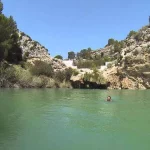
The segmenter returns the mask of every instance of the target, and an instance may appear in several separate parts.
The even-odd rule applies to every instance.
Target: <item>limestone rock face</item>
[[[133,81],[130,79],[126,77],[127,78],[123,78],[122,82],[121,80],[121,85],[122,89],[135,89],[136,88]]]
[[[145,89],[150,88],[150,28],[147,26],[141,29],[134,35],[125,39],[124,41],[125,45],[124,48],[121,49],[119,54],[121,59],[117,59],[118,63],[115,68],[109,68],[103,73],[110,84],[109,88],[112,89]],[[111,55],[110,51],[111,52],[112,47],[110,45],[109,47],[105,47],[102,51],[103,51],[104,55]],[[116,54],[112,54],[114,57],[115,55]]]
[[[63,70],[67,67],[66,66],[63,62],[63,61],[59,59],[53,58],[51,61],[51,63],[53,67],[56,71],[59,70]]]
[[[31,39],[29,36],[22,32],[17,33],[19,34],[19,43],[23,53],[23,57],[25,54],[28,55],[28,58],[35,58],[46,59],[50,60],[51,58],[49,52],[48,54],[48,49],[47,49],[38,42]]]
[[[28,62],[29,62],[33,64],[34,61],[39,60],[44,61],[51,64],[53,65],[51,66],[55,69],[53,70],[61,70],[66,68],[66,66],[63,62],[62,60],[56,59],[51,57],[48,51],[48,49],[47,49],[38,42],[31,39],[31,37],[30,37],[24,33],[22,32],[17,33],[19,34],[19,41],[20,47],[22,50],[22,54],[24,58],[26,55],[27,61]]]

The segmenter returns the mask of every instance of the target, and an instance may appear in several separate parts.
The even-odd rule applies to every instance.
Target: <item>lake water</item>
[[[150,150],[150,90],[122,90],[82,90],[58,89],[42,89],[44,90],[32,89],[19,90],[11,89],[0,89],[0,150],[110,150]],[[106,102],[105,100],[108,95],[112,95],[113,102]]]

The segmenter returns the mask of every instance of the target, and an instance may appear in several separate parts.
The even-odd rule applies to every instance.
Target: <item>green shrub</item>
[[[121,50],[124,46],[124,45],[123,41],[118,42],[120,41],[116,41],[114,45],[114,52],[120,52]]]
[[[69,81],[73,73],[73,69],[71,68],[67,68],[65,71],[65,80],[68,81]]]
[[[61,84],[60,82],[58,86],[60,87],[58,88],[71,88],[72,87],[70,82],[63,81]],[[57,82],[57,84],[58,84],[58,83]]]
[[[57,71],[56,73],[55,71],[54,78],[55,80],[61,82],[63,82],[65,79],[65,72],[63,71]]]
[[[20,64],[20,66],[26,70],[29,70],[32,66],[32,64],[28,62],[22,61],[18,64]]]
[[[60,71],[55,72],[54,77],[55,80],[61,82],[65,81],[69,81],[73,73],[73,69],[71,68],[67,68],[67,69]]]
[[[90,69],[94,67],[98,67],[105,64],[105,60],[103,57],[102,59],[96,60],[82,60],[78,61],[76,65],[77,65],[78,68],[90,68]]]
[[[75,54],[73,51],[69,51],[71,52],[68,52],[68,59],[74,59],[76,55]]]
[[[47,62],[40,61],[36,60],[38,61],[35,61],[33,66],[30,68],[30,73],[31,71],[32,75],[41,76],[39,75],[44,75],[50,77],[52,77],[54,72],[52,67],[51,64],[45,63]]]
[[[106,81],[103,75],[96,69],[94,69],[92,73],[85,73],[84,76],[84,81],[87,81],[94,82],[102,84],[106,84]]]
[[[88,60],[84,61],[80,60],[81,61],[78,61],[76,65],[77,65],[78,68],[92,68],[93,61],[92,60]]]
[[[86,49],[82,49],[78,54],[77,52],[77,58],[80,59],[78,58],[87,59],[91,59],[91,55],[92,49],[90,48]]]
[[[115,40],[112,38],[108,40],[108,46],[113,45],[115,44]]]
[[[47,82],[45,87],[48,88],[54,88],[55,86],[55,80],[51,78],[48,78]]]
[[[148,42],[150,41],[150,35],[147,39],[147,43]]]
[[[15,74],[15,70],[16,71],[14,67],[12,66],[10,66],[6,63],[2,62],[1,64],[0,62],[0,87],[10,87],[11,85],[10,84],[16,83],[18,80]]]
[[[107,68],[112,68],[113,65],[111,63],[107,65]]]
[[[22,68],[25,68],[25,61],[22,61],[19,63]]]
[[[53,58],[61,59],[62,61],[63,57],[60,55],[58,55]]]
[[[17,77],[19,85],[22,87],[29,88],[27,87],[32,87],[32,76],[30,72],[28,71],[30,70],[25,70],[25,69],[19,66],[15,66],[15,71],[16,69],[15,73],[16,77]]]
[[[137,41],[141,41],[142,39],[142,33],[137,33],[135,36],[135,40]]]
[[[34,76],[32,80],[32,86],[34,87],[41,88],[45,86],[45,81],[44,83],[42,79],[41,78],[41,77]]]
[[[75,69],[73,69],[73,75],[76,76],[79,74],[79,71]]]
[[[133,31],[130,31],[127,37],[129,38],[136,35],[137,33],[138,32],[131,30]]]
[[[15,71],[16,71],[14,67],[9,67],[4,71],[5,79],[13,83],[15,83],[17,80],[17,76],[16,78]]]

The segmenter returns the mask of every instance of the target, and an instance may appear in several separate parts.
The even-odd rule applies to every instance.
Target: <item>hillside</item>
[[[120,51],[116,53],[112,52],[113,48],[113,44],[112,46],[104,48],[101,52],[100,50],[99,53],[103,52],[105,55],[118,56],[114,59],[116,63],[114,68],[107,69],[104,73],[105,76],[110,83],[110,88],[114,88],[133,89],[145,89],[150,88],[150,78],[149,80],[150,74],[150,29],[147,25],[137,32],[135,32],[131,31],[128,36],[125,40],[123,40],[124,45],[122,49],[120,49]]]
[[[133,88],[150,88],[150,79],[149,81],[150,73],[150,28],[147,26],[145,26],[136,33],[132,35],[125,40],[126,46],[126,47],[121,50],[120,57],[121,55],[119,62],[118,60],[119,66],[118,64],[119,72],[119,76],[124,78],[129,79],[134,82]]]
[[[108,40],[108,44],[104,48],[97,50],[89,50],[89,49],[81,51],[85,53],[80,53],[80,58],[76,58],[73,62],[82,64],[81,66],[75,66],[77,67],[72,66],[73,70],[75,67],[77,71],[71,78],[70,77],[72,86],[76,88],[98,88],[121,89],[145,89],[150,88],[150,78],[149,80],[150,74],[150,29],[147,25],[137,32],[133,31],[130,32],[126,39],[121,41],[117,41],[113,39]],[[27,58],[27,62],[33,63],[37,60],[41,60],[50,63],[55,71],[63,70],[67,68],[62,60],[52,58],[48,53],[48,50],[37,42],[33,40],[28,36],[21,32],[19,32],[19,39],[20,47],[23,53],[22,56]],[[91,66],[91,61],[93,66],[96,66],[98,72],[95,72],[83,65],[84,63]],[[112,62],[110,66],[106,69],[102,70],[100,66],[104,65],[105,62]],[[81,58],[84,56],[86,58]]]
[[[150,88],[150,35],[150,27],[146,26],[142,28],[137,32],[133,31],[129,33],[126,39],[121,41],[117,41],[113,39],[108,39],[108,43],[105,47],[98,50],[81,50],[80,54],[77,55],[83,56],[83,51],[84,53],[84,57],[85,57],[88,58],[83,61],[82,62],[82,67],[87,68],[83,66],[91,66],[91,62],[92,63],[96,66],[97,65],[98,70],[100,70],[106,80],[107,87],[110,89],[145,89]],[[105,61],[105,57],[110,62],[112,62],[112,64],[108,66],[108,68],[101,71],[100,66],[107,61]],[[84,81],[84,76],[78,75],[78,79],[77,77],[73,77],[72,80],[79,81]],[[81,58],[76,58],[76,61],[81,64]],[[99,64],[99,68],[97,64],[97,62],[98,60]]]

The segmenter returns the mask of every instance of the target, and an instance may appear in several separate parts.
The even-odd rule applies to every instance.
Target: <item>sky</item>
[[[78,52],[82,49],[90,47],[93,49],[98,49],[104,47],[107,43],[109,38],[113,38],[117,40],[121,40],[125,39],[129,32],[129,31],[133,30],[137,31],[143,26],[148,25],[148,18],[150,14],[150,0],[2,0],[4,5],[4,9],[3,13],[8,16],[12,15],[17,23],[19,29],[27,34],[34,40],[38,41],[47,48],[48,48],[49,52],[53,57],[59,54],[66,58],[68,55],[68,51]]]

